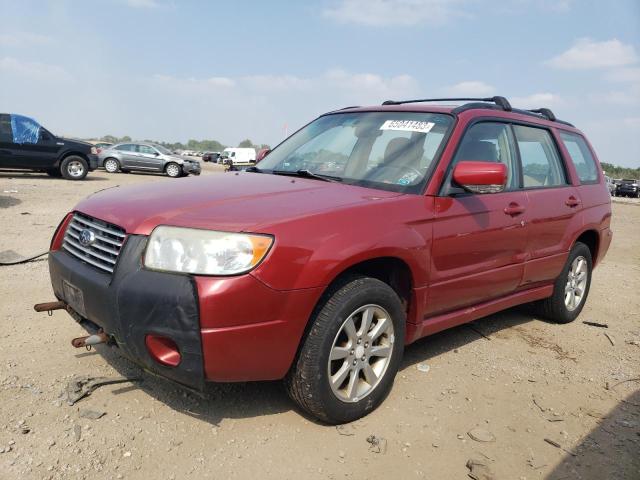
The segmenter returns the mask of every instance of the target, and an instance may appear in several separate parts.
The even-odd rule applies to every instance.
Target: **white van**
[[[222,159],[227,158],[231,160],[234,165],[250,164],[255,163],[256,159],[256,152],[254,148],[226,148],[221,155]]]

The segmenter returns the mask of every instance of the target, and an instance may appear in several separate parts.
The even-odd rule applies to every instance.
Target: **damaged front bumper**
[[[76,259],[62,250],[50,252],[48,261],[53,290],[57,298],[69,305],[82,326],[92,334],[103,330],[130,360],[147,370],[198,390],[203,388],[204,381],[203,362],[197,289],[193,278],[187,275],[180,275],[149,271],[142,268],[141,260],[147,240],[147,236],[129,235],[119,255],[117,267],[112,275],[102,272]],[[179,350],[180,362],[164,364],[153,358],[147,346],[148,338],[171,338]]]

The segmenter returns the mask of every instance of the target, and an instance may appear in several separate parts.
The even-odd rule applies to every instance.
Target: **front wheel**
[[[297,357],[285,381],[289,395],[301,408],[326,423],[335,424],[350,422],[362,417],[378,407],[390,390],[402,358],[404,344],[406,316],[401,301],[393,289],[383,282],[370,277],[352,276],[338,283],[325,294],[310,321],[310,328]]]
[[[584,306],[589,292],[592,273],[592,258],[590,249],[583,243],[577,242],[570,251],[567,261],[561,273],[555,282],[552,296],[539,302],[538,304],[541,315],[556,323],[569,323],[576,319]]]
[[[61,173],[64,178],[70,180],[80,180],[84,179],[87,175],[88,171],[88,167],[87,163],[83,158],[79,156],[72,155],[65,158],[62,162],[60,168]]]
[[[182,174],[182,168],[177,164],[172,162],[168,164],[167,164],[165,168],[165,172],[169,177],[174,178],[180,177]]]

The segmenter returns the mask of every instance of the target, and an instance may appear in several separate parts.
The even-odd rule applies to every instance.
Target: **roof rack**
[[[512,108],[509,102],[505,97],[499,96],[492,96],[494,97],[476,98],[443,98],[421,99],[397,101],[391,100],[384,101],[381,105],[397,105],[409,103],[437,102],[446,101],[463,101],[486,102],[494,103],[503,110],[511,112]]]
[[[436,102],[445,101],[466,101],[473,102],[460,105],[451,111],[456,114],[467,110],[476,109],[490,109],[508,111],[525,115],[533,116],[573,127],[575,126],[568,122],[558,119],[552,111],[548,108],[528,109],[530,110],[518,109],[514,109],[506,98],[501,96],[493,96],[495,97],[475,98],[444,98],[422,99],[397,101],[391,100],[384,101],[382,105],[398,105],[410,103]],[[489,105],[486,103],[492,103],[495,105]]]

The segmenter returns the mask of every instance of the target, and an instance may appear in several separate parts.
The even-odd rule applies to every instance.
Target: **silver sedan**
[[[163,146],[150,143],[141,143],[127,142],[114,145],[100,152],[98,165],[110,173],[136,171],[162,172],[171,177],[178,177],[190,174],[199,175],[201,171],[201,167],[198,161],[186,159],[171,152]]]

